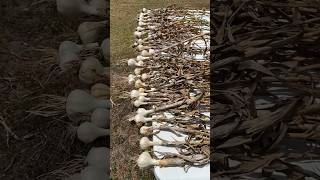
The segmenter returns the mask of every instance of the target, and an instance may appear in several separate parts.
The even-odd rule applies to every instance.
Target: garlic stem
[[[151,147],[156,146],[177,146],[185,144],[188,144],[186,143],[193,145],[205,144],[208,145],[210,144],[210,141],[188,141],[190,142],[182,141],[154,141],[148,140],[150,139],[146,137],[142,137],[139,142],[140,146],[141,149],[145,150]]]
[[[144,65],[143,61],[139,61],[137,62],[133,59],[129,59],[128,62],[128,66],[133,67],[143,67]]]
[[[185,160],[178,158],[170,158],[159,160],[153,159],[150,154],[146,151],[144,151],[139,157],[137,161],[138,166],[142,169],[151,168],[149,167],[158,166],[166,167],[175,166],[181,166],[185,164],[186,162]]]
[[[148,110],[147,110],[144,108],[138,108],[137,112],[136,110],[137,114],[142,114],[140,115],[146,116],[155,112],[154,109]]]
[[[135,107],[139,107],[145,105],[152,105],[161,103],[159,102],[144,102],[138,99],[136,100],[135,100],[133,104],[134,104]]]

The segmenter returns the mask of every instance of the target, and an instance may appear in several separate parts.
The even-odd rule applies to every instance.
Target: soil
[[[51,117],[29,116],[31,115],[27,112],[41,102],[40,95],[47,94],[64,97],[72,90],[78,88],[90,88],[81,84],[75,77],[71,78],[67,78],[60,76],[54,71],[56,67],[56,57],[57,49],[62,41],[70,40],[79,44],[79,39],[76,31],[80,22],[89,21],[104,20],[96,17],[65,17],[57,12],[54,0],[30,0],[26,1],[8,0],[0,0],[0,7],[0,118],[0,180],[33,180],[37,179],[48,180],[61,179],[69,174],[78,170],[83,166],[82,162],[83,158],[92,146],[109,146],[109,141],[103,138],[91,144],[85,145],[77,140],[72,127],[78,125],[71,122],[66,116],[60,117]],[[64,110],[62,106],[60,110]]]

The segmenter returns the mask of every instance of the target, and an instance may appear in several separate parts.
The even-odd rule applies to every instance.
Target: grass
[[[183,7],[193,9],[203,9],[201,8],[209,9],[209,0],[199,0],[195,1],[185,0],[141,0],[138,2],[135,0],[119,0],[115,1],[111,1],[110,24],[111,58],[113,60],[130,57],[134,55],[134,53],[131,47],[133,40],[133,32],[137,25],[136,18],[138,14],[142,8],[158,8],[165,7],[170,5],[175,4],[180,7]]]
[[[135,110],[131,104],[130,99],[124,95],[133,88],[128,85],[126,78],[130,72],[127,67],[124,59],[137,56],[131,47],[134,39],[133,33],[137,25],[136,18],[142,8],[146,8],[150,9],[155,8],[160,8],[175,4],[180,7],[192,9],[209,9],[210,0],[199,0],[195,1],[185,0],[138,0],[115,0],[111,1],[110,14],[110,35],[111,57],[111,97],[115,104],[112,110],[111,121],[112,119],[111,126],[112,131],[111,138],[111,157],[112,179],[149,180],[155,178],[150,170],[140,171],[136,164],[136,160],[141,151],[138,144],[141,135],[139,135],[139,128],[135,125],[129,123],[127,118],[132,116]]]

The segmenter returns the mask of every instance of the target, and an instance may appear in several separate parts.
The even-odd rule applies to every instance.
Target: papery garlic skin
[[[87,122],[83,122],[77,129],[77,136],[79,140],[86,144],[93,142],[93,141],[99,137],[104,136],[110,135],[110,131],[106,129],[100,128],[93,124],[94,123]]]
[[[82,170],[81,171],[80,173],[81,179],[78,180],[107,180],[109,179],[109,175],[107,173],[95,168],[96,167],[88,166],[86,167]]]
[[[107,173],[108,174],[110,174],[110,166],[109,162],[110,156],[110,149],[109,149],[105,147],[92,147],[88,153],[86,157],[85,162],[86,163],[90,166],[100,170]]]
[[[159,164],[157,160],[152,159],[151,155],[146,151],[142,153],[141,153],[137,161],[138,166],[142,169],[148,168]]]
[[[152,144],[150,144],[150,140],[146,137],[142,137],[139,142],[140,148],[141,149],[143,149],[144,150],[149,148]]]

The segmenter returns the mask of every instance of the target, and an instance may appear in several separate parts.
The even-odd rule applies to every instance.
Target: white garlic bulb
[[[99,137],[106,136],[110,135],[110,130],[102,128],[97,127],[95,124],[88,122],[83,122],[77,129],[77,136],[79,140],[86,144],[87,144],[92,142]]]
[[[81,179],[78,180],[109,180],[110,178],[108,174],[107,173],[95,168],[95,167],[88,166],[86,167],[82,170],[81,171]]]
[[[94,167],[108,174],[110,173],[110,163],[109,165],[110,159],[110,151],[108,148],[104,147],[92,147],[88,153],[86,157],[85,161],[89,166]]]

